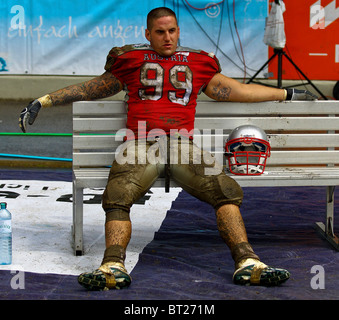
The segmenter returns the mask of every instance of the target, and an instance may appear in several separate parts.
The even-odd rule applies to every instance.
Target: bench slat
[[[82,102],[77,102],[73,103],[73,116],[82,116],[105,115],[121,113],[121,114],[126,113],[126,106],[124,102],[122,101],[80,101]]]
[[[74,152],[73,155],[73,166],[110,166],[112,163],[115,157],[115,152],[84,152],[80,153]]]
[[[339,134],[285,134],[287,135],[281,134],[268,134],[268,138],[272,148],[293,148],[297,147],[301,148],[312,147],[339,147]]]
[[[328,147],[339,147],[339,134],[269,134],[268,137],[272,148],[291,148]],[[123,135],[117,137],[113,134],[107,135],[81,135],[73,134],[73,149],[79,150],[80,149],[90,149],[94,150],[101,149],[110,149],[115,148],[122,143]],[[205,149],[214,150],[215,138],[217,138],[218,144],[222,140],[221,150],[224,146],[224,144],[228,137],[228,133],[224,135],[219,135],[205,136],[202,141],[202,136],[196,135],[194,141],[199,145],[203,145]]]
[[[279,167],[277,168],[268,168],[263,175],[257,176],[237,176],[228,174],[234,179],[243,187],[254,187],[283,186],[309,186],[310,184],[320,186],[339,185],[339,171],[335,168],[289,168]],[[79,187],[88,188],[100,187],[104,188],[106,184],[109,172],[109,168],[99,168],[95,169],[75,169],[74,174]],[[165,187],[164,179],[159,178],[152,187]],[[177,184],[171,180],[170,187],[177,187]]]
[[[118,147],[122,142],[123,144],[123,136],[107,135],[73,135],[73,149],[75,150],[88,149],[92,150],[105,149],[112,149]]]
[[[113,132],[122,128],[126,128],[126,120],[125,116],[120,118],[116,117],[114,118],[74,118],[73,121],[73,131],[76,132]]]
[[[306,113],[310,115],[329,115],[338,113],[337,107],[332,101],[319,100],[311,103],[308,101],[287,101],[281,102],[277,101],[259,102],[255,103],[231,102],[203,101],[198,102],[196,110],[196,116],[221,115],[265,115],[269,116],[284,115],[297,115]]]
[[[288,150],[284,151],[272,151],[271,157],[267,161],[267,165],[295,165],[326,164],[330,163],[337,164],[339,163],[339,150],[334,150],[319,152],[318,150],[312,151],[293,151]],[[111,165],[115,156],[115,152],[81,152],[83,153],[74,152],[73,157],[73,165],[78,166],[107,166]],[[227,159],[223,156],[223,152],[217,152],[216,153],[217,159],[222,159],[223,163]]]
[[[286,101],[284,102],[272,101],[253,103],[220,102],[212,101],[199,101],[197,105],[196,112],[196,116],[205,115],[238,115],[251,114],[256,115],[261,114],[265,114],[269,116],[282,114],[289,115],[301,113],[314,114],[337,114],[338,110],[337,105],[333,103],[333,101],[320,100],[310,103],[307,101]],[[126,104],[122,101],[83,101],[73,103],[73,116],[85,115],[87,116],[96,115],[114,115],[118,113],[126,113]]]
[[[306,164],[304,165],[319,164],[334,164],[339,163],[339,150],[327,151],[319,152],[318,150],[312,151],[299,151],[301,150],[293,151],[287,150],[285,151],[272,151],[271,157],[267,161],[267,165],[301,165]]]
[[[266,131],[275,130],[294,130],[298,131],[313,130],[334,130],[338,129],[338,119],[335,117],[310,117],[306,122],[304,117],[273,117],[268,120],[266,117],[249,118],[245,117],[236,117],[232,118],[226,117],[219,117],[217,118],[208,117],[204,118],[197,118],[195,122],[196,131],[207,129],[214,129],[231,130],[240,125],[249,124],[258,126]],[[73,121],[73,130],[76,132],[114,132],[114,130],[118,130],[126,127],[126,118],[75,118]]]
[[[287,133],[287,134],[267,134],[271,147],[272,148],[318,148],[339,147],[339,134],[323,134],[325,133],[317,134],[306,134],[300,133],[292,134]],[[210,135],[197,135],[194,137],[194,141],[198,146],[202,146],[206,149],[213,150],[216,143],[220,149],[220,141],[222,141],[221,148],[223,148],[226,141],[229,135],[227,134],[212,134]]]
[[[335,117],[309,117],[306,122],[304,117],[272,117],[268,120],[267,117],[236,117],[232,118],[220,117],[216,118],[208,117],[203,118],[197,118],[194,126],[200,130],[205,129],[229,129],[231,130],[241,125],[248,124],[259,126],[266,131],[274,131],[283,130],[287,131],[295,130],[293,131],[318,130],[334,130],[338,129],[338,119]]]

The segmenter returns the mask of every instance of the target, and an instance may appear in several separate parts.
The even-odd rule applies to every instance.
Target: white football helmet
[[[225,155],[228,159],[229,169],[231,173],[238,175],[259,175],[264,172],[266,165],[266,159],[270,156],[271,148],[265,131],[258,127],[253,125],[243,125],[234,129],[230,134],[225,146]]]

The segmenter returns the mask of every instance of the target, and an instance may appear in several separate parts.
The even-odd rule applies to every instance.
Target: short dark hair
[[[155,8],[150,11],[147,16],[147,29],[150,30],[153,26],[153,21],[156,19],[166,16],[173,16],[175,19],[177,24],[177,20],[176,15],[173,10],[170,9],[166,7],[157,7],[159,8]]]

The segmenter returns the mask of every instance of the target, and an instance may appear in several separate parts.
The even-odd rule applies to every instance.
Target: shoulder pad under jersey
[[[193,52],[198,53],[202,52],[202,50],[194,49],[188,47],[178,46],[176,50],[176,52]]]
[[[119,56],[125,53],[135,50],[145,50],[150,49],[150,46],[147,44],[129,44],[122,47],[116,47],[112,48],[110,52],[112,54],[116,54],[114,55]]]

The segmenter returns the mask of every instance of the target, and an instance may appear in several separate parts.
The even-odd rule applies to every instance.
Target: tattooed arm
[[[82,83],[69,86],[49,94],[51,100],[52,106],[66,104],[78,101],[94,100],[108,97],[116,94],[122,90],[122,85],[118,79],[114,77],[111,73],[105,71],[105,73],[88,81]]]
[[[19,121],[19,125],[22,131],[26,132],[28,126],[33,124],[41,108],[67,104],[77,101],[86,100],[94,100],[108,97],[118,93],[122,90],[122,83],[109,72],[105,72],[105,73],[88,81],[82,83],[69,86],[39,98],[29,103],[29,104],[20,114]]]
[[[209,97],[215,100],[220,101],[254,102],[275,100],[279,100],[281,101],[286,99],[286,90],[284,89],[273,88],[255,84],[243,84],[236,80],[225,76],[219,73],[217,73],[212,79],[209,83],[205,90],[205,94]]]

